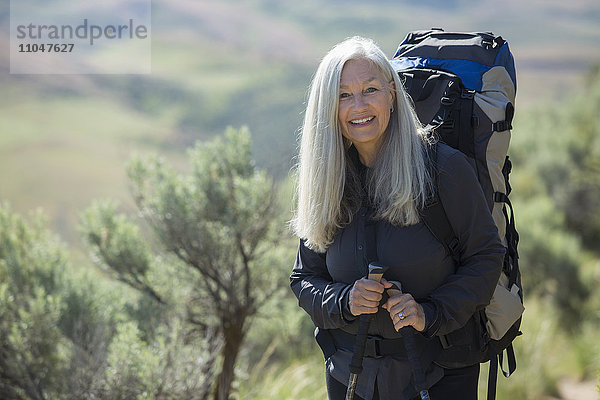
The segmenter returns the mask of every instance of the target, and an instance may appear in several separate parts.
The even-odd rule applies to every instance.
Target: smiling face
[[[362,163],[368,166],[372,165],[375,156],[389,122],[391,109],[395,99],[393,82],[389,85],[385,80],[380,70],[370,61],[366,59],[348,60],[343,67],[340,82],[338,119],[341,127],[342,135],[353,143],[358,151]]]

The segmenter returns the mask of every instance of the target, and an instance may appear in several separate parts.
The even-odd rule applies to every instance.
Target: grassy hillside
[[[276,0],[174,0],[152,2],[152,74],[147,76],[123,75],[9,75],[8,70],[8,8],[6,3],[0,9],[0,85],[3,95],[0,99],[0,198],[11,202],[18,212],[41,206],[51,217],[53,225],[69,242],[77,242],[76,213],[96,197],[117,197],[129,204],[123,165],[133,152],[159,152],[177,163],[191,144],[224,131],[227,126],[248,125],[254,137],[255,156],[259,165],[268,168],[276,177],[284,177],[292,164],[307,87],[318,61],[331,46],[348,36],[358,34],[375,38],[389,56],[409,30],[439,26],[452,30],[492,30],[508,39],[516,58],[519,84],[517,106],[524,107],[544,101],[559,101],[591,64],[600,62],[600,4],[589,0],[579,0],[563,4],[557,1],[504,2],[424,1],[415,6],[412,2],[383,1],[367,4],[357,1],[321,1],[283,2]]]

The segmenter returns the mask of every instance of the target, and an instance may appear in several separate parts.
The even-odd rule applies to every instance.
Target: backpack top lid
[[[416,31],[409,33],[399,46],[391,62],[394,68],[398,71],[414,68],[428,68],[445,70],[459,76],[466,88],[478,91],[482,90],[483,82],[482,77],[486,72],[495,67],[503,67],[508,73],[516,91],[516,74],[513,57],[506,42],[499,36],[494,36],[491,32],[485,33],[454,33],[436,29],[427,31]]]

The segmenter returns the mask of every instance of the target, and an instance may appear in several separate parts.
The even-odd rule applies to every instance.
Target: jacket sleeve
[[[343,318],[341,299],[350,286],[344,283],[334,282],[327,270],[325,253],[318,253],[306,247],[301,239],[293,271],[290,277],[291,288],[298,299],[300,305],[309,315],[317,327],[325,329],[333,329],[348,325],[347,321]]]
[[[438,187],[440,199],[459,242],[461,258],[455,273],[449,276],[442,285],[432,292],[424,306],[429,308],[429,314],[434,315],[433,320],[428,321],[426,336],[447,334],[463,326],[476,310],[480,310],[488,304],[496,287],[501,271],[505,249],[500,240],[497,230],[474,171],[464,155],[459,152],[452,152],[444,163],[440,162]]]

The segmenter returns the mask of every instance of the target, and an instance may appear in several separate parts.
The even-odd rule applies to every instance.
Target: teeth
[[[353,124],[363,124],[370,121],[374,118],[373,116],[362,119],[349,121]]]

